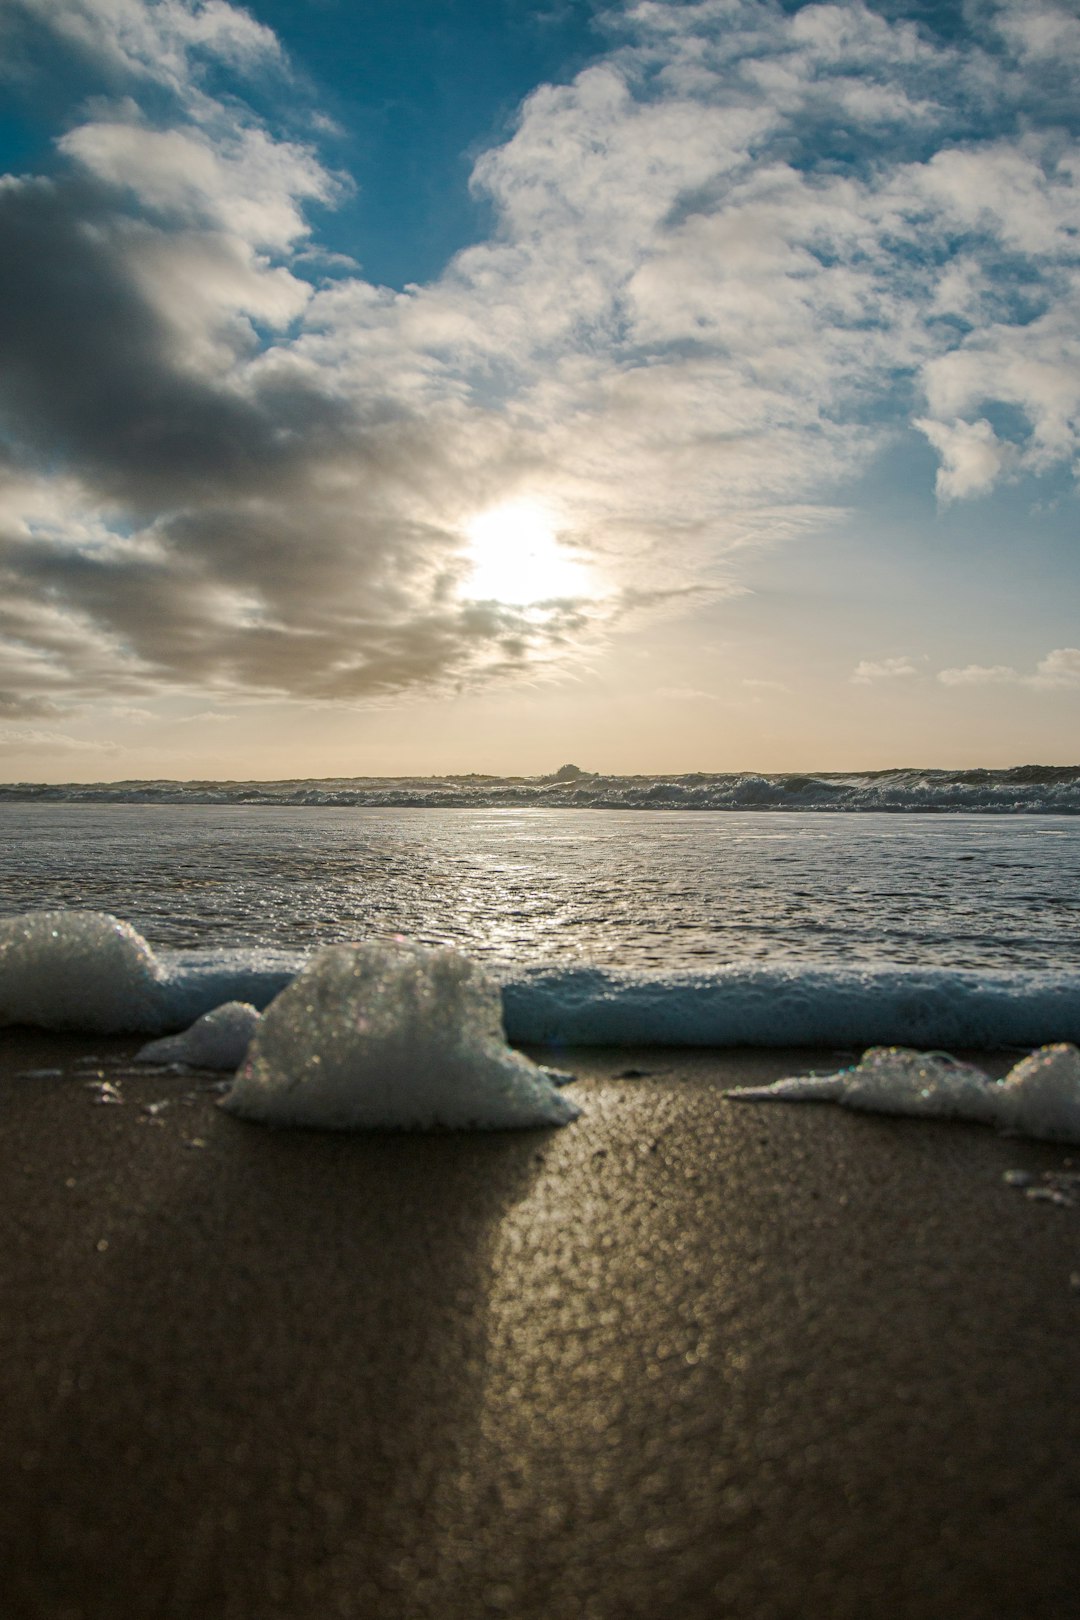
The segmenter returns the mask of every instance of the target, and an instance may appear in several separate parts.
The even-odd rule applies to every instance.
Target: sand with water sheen
[[[0,1193],[2,1560],[5,1620],[327,1620],[474,1620],[489,1613],[531,1620],[690,1620],[892,1616],[899,1620],[1063,1620],[1075,1612],[1080,1439],[1075,1398],[1080,1210],[1025,1196],[1067,1170],[1061,1147],[1004,1139],[977,1125],[893,1120],[831,1108],[754,1108],[723,1101],[722,1089],[821,1066],[822,1053],[567,1052],[583,1117],[565,1130],[428,1135],[265,1130],[221,1112],[214,1074],[178,1074],[131,1063],[138,1041],[1,1032],[0,1120],[7,1168]]]

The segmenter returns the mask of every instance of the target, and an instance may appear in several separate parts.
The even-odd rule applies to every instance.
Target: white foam
[[[148,1042],[136,1055],[137,1062],[176,1063],[213,1070],[236,1070],[244,1059],[261,1017],[259,1011],[248,1002],[230,1001],[205,1014],[184,1032]]]
[[[855,1066],[832,1074],[788,1078],[767,1086],[729,1089],[724,1096],[742,1101],[834,1101],[853,1109],[919,1117],[958,1118],[988,1124],[1013,1134],[1080,1144],[1080,1054],[1072,1044],[1058,1043],[1042,1047],[1015,1065],[1003,1081],[996,1081],[974,1066],[963,1064],[942,1053],[923,1053],[895,1046],[869,1049]]]
[[[1070,1043],[1057,1043],[1041,1048],[1016,1064],[996,1091],[1000,1127],[1021,1135],[1080,1144],[1080,1052]]]
[[[131,925],[107,913],[66,910],[33,912],[0,921],[0,1027],[13,1024],[101,1033],[159,1033],[185,1028],[202,1015],[231,1000],[264,1006],[295,977],[304,960],[296,954],[270,949],[156,953]]]
[[[403,943],[372,942],[329,947],[270,1005],[223,1106],[241,1116],[266,1123],[334,1128],[496,1128],[562,1125],[580,1113],[543,1070],[507,1045],[503,1032],[499,990],[478,965],[451,949],[430,950]]]
[[[55,1029],[107,1032],[135,1031],[160,1027],[165,1000],[161,967],[144,939],[128,924],[102,912],[40,911],[0,921],[0,1025],[19,1023]]]
[[[514,1044],[552,1045],[809,1046],[1003,1047],[1059,1040],[1080,1042],[1080,997],[1076,972],[1002,971],[905,966],[864,968],[784,962],[766,967],[735,966],[703,973],[622,974],[586,966],[513,973],[501,987],[506,1030]],[[42,912],[0,921],[0,1025],[18,1023],[104,1033],[137,1031],[150,1036],[180,1030],[224,1002],[241,1001],[262,1009],[294,979],[307,960],[302,954],[267,947],[155,952],[130,926],[102,913]]]

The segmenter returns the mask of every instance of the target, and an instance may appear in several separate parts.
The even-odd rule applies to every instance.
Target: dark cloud
[[[60,459],[90,479],[102,495],[147,510],[188,499],[196,487],[208,497],[281,488],[310,457],[313,438],[319,435],[321,455],[342,444],[349,424],[342,406],[298,382],[272,381],[264,401],[219,385],[183,363],[175,332],[139,285],[131,264],[140,244],[156,233],[153,227],[117,211],[108,189],[83,180],[9,182],[0,192],[0,409],[7,433],[35,459]]]
[[[564,654],[595,622],[698,607],[726,553],[813,526],[813,503],[858,469],[920,394],[919,426],[942,455],[945,497],[987,492],[1004,478],[1076,461],[1076,172],[1057,132],[1031,133],[1026,99],[1051,60],[1080,62],[1080,23],[1058,6],[1034,32],[1022,0],[984,9],[986,46],[955,48],[861,7],[630,7],[625,45],[566,85],[542,88],[526,104],[513,137],[478,161],[473,180],[498,212],[497,229],[456,258],[436,283],[397,294],[346,278],[315,290],[297,272],[307,253],[302,203],[333,200],[334,184],[307,147],[276,138],[232,97],[215,100],[191,62],[213,54],[225,66],[273,60],[273,37],[235,7],[19,0],[36,24],[79,42],[131,91],[65,133],[50,178],[0,179],[0,690],[29,706],[176,689],[345,701],[417,687],[442,690],[529,669]],[[583,557],[600,556],[610,575],[604,600],[511,605],[466,600],[463,545],[470,518],[533,496],[548,502]],[[1012,312],[987,290],[1005,283],[1025,296]]]
[[[136,270],[139,248],[161,231],[120,208],[115,191],[90,180],[9,182],[0,192],[0,424],[8,440],[7,476],[60,465],[82,482],[88,506],[123,520],[123,534],[0,531],[0,577],[8,604],[49,604],[50,614],[6,625],[8,641],[43,655],[34,679],[89,690],[160,681],[345,700],[518,664],[539,639],[534,616],[454,600],[455,535],[401,514],[402,493],[431,481],[453,456],[446,439],[379,396],[346,396],[292,364],[241,369],[258,349],[249,323],[223,317],[214,330],[214,366],[193,360]],[[547,639],[566,631],[549,613]],[[190,236],[175,231],[176,252],[183,253]]]
[[[54,717],[63,712],[61,706],[37,695],[8,690],[0,689],[0,718],[43,718]]]

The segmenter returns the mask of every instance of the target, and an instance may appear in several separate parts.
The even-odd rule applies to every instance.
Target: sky
[[[41,781],[548,772],[569,761],[600,772],[845,770],[1076,763],[1080,755],[1080,146],[1080,11],[1065,0],[783,0],[255,0],[0,0],[0,779]]]

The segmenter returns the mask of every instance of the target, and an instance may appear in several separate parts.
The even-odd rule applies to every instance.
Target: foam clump
[[[1003,1081],[996,1081],[974,1066],[961,1063],[943,1053],[925,1053],[899,1047],[875,1047],[867,1051],[856,1065],[833,1074],[788,1078],[767,1086],[730,1089],[724,1096],[743,1101],[834,1101],[853,1109],[919,1117],[956,1118],[988,1124],[1016,1135],[1080,1144],[1080,1052],[1070,1043],[1043,1046],[1015,1065]]]
[[[1000,1126],[1018,1135],[1080,1144],[1080,1051],[1070,1043],[1054,1043],[1040,1048],[1016,1064],[996,1089]]]
[[[345,1129],[507,1128],[563,1125],[576,1118],[580,1110],[560,1092],[553,1077],[505,1043],[499,989],[475,962],[450,949],[431,950],[405,943],[367,942],[326,948],[267,1008],[235,1081],[221,1105],[241,1117],[273,1124]]]
[[[243,1061],[262,1016],[249,1002],[230,1001],[206,1013],[185,1031],[149,1042],[136,1055],[136,1062],[179,1063],[194,1067],[217,1070],[236,1070]]]
[[[0,920],[0,1025],[21,1024],[98,1033],[160,1029],[165,996],[162,969],[149,945],[130,925],[106,913],[71,911],[40,911]]]

